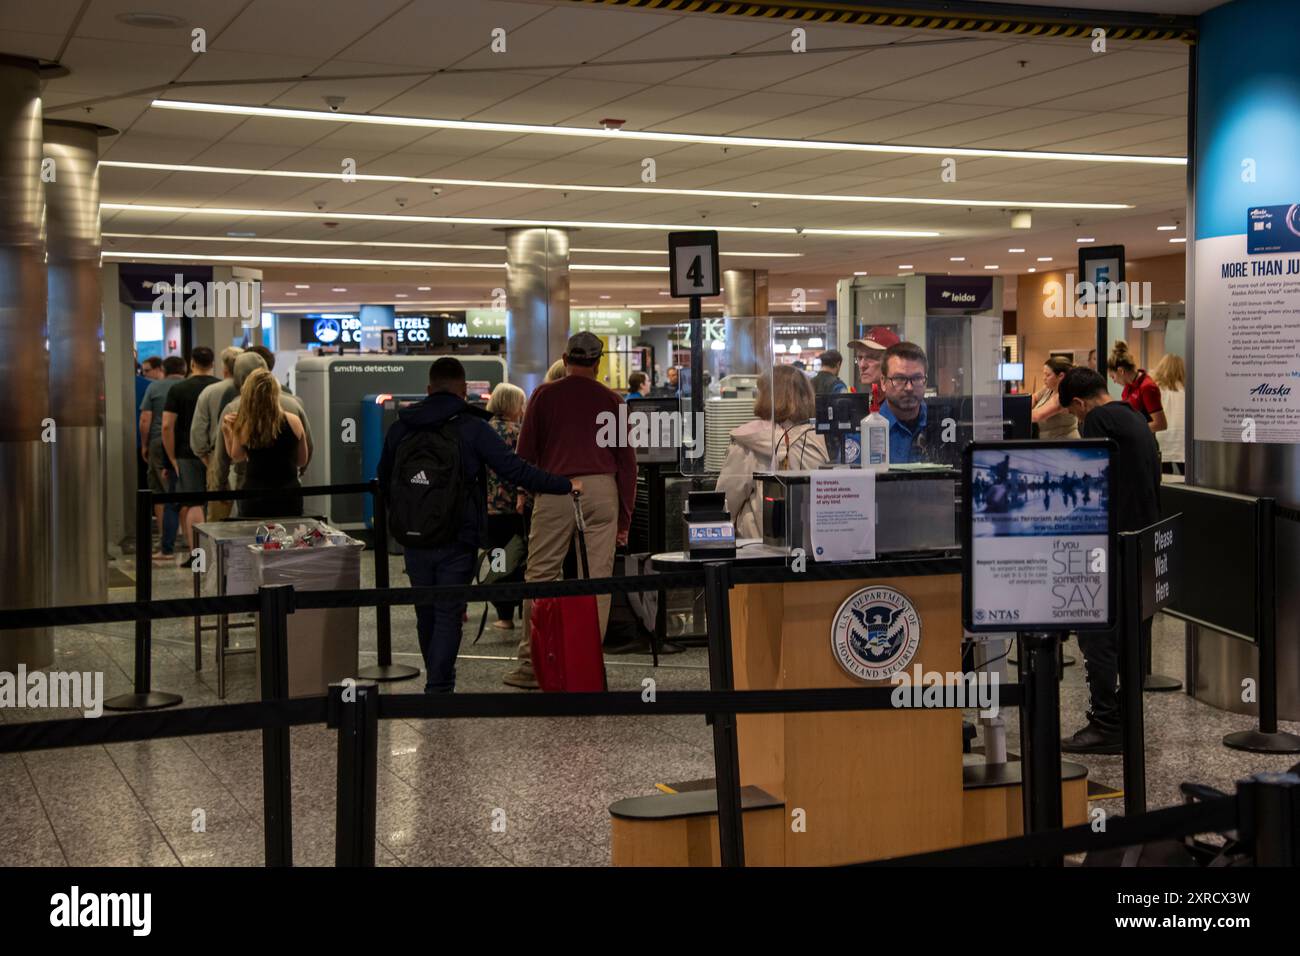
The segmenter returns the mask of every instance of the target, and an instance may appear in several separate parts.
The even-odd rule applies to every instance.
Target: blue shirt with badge
[[[879,412],[889,423],[890,464],[902,464],[927,460],[924,452],[915,446],[918,437],[923,434],[927,425],[927,407],[924,401],[921,402],[917,418],[909,424],[899,421],[888,402],[881,403]]]

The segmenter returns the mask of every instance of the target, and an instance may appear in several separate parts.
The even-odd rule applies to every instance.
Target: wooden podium
[[[746,789],[744,822],[747,865],[832,865],[905,855],[1016,835],[1020,830],[1019,785],[966,790],[963,779],[962,712],[958,709],[903,708],[886,710],[737,715],[741,783]],[[863,587],[889,587],[907,597],[920,619],[920,641],[904,672],[961,673],[960,574],[930,575],[736,585],[730,598],[735,689],[741,690],[893,686],[888,680],[866,683],[840,667],[832,650],[832,622],[843,602]],[[635,798],[613,805],[613,860],[616,865],[717,865],[716,799],[702,803],[698,793]],[[1086,820],[1086,778],[1075,773],[1063,784],[1064,822],[1067,826]],[[673,801],[681,800],[681,813],[673,813]]]

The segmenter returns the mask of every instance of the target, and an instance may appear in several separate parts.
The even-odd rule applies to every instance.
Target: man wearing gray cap
[[[600,339],[588,331],[570,337],[564,357],[565,377],[539,387],[530,398],[516,449],[521,458],[554,475],[581,480],[583,488],[581,499],[590,574],[594,579],[612,575],[616,545],[627,543],[636,490],[636,453],[627,441],[598,442],[602,419],[612,414],[617,421],[621,397],[597,379],[597,369],[604,347]],[[563,564],[575,531],[574,506],[567,495],[536,495],[530,530],[525,582],[552,581],[562,578]],[[518,649],[519,666],[504,677],[505,684],[534,689],[538,687],[531,661],[529,611],[526,607],[524,634]],[[609,616],[610,594],[597,598],[602,634]]]

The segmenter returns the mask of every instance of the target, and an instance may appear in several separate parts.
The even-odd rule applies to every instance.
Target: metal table
[[[251,575],[251,561],[245,546],[256,543],[256,531],[259,526],[278,523],[292,530],[303,524],[309,528],[324,528],[323,522],[310,518],[295,516],[279,518],[241,519],[200,523],[194,526],[197,546],[203,550],[206,559],[204,572],[192,575],[194,596],[210,595],[250,594],[256,592],[256,584]],[[230,614],[217,614],[217,624],[203,624],[201,615],[194,615],[195,671],[202,670],[202,634],[206,631],[216,631],[215,657],[217,670],[217,697],[224,700],[226,693],[226,657],[254,653],[255,647],[230,647],[230,630],[256,628],[256,620],[230,622]]]

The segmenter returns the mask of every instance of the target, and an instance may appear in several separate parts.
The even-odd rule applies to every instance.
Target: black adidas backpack
[[[467,504],[467,487],[462,467],[458,415],[434,427],[413,430],[398,444],[389,492],[388,526],[393,539],[404,546],[423,548],[442,548],[454,543],[462,526]]]

